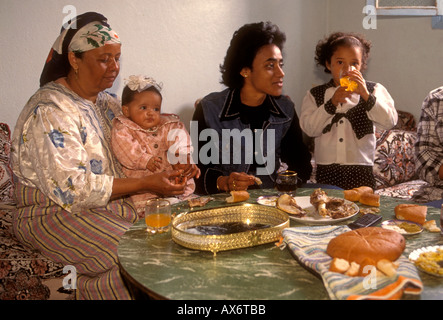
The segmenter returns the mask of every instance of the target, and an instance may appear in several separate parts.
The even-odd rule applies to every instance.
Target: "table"
[[[151,236],[146,233],[144,220],[140,220],[125,233],[120,242],[118,250],[119,263],[122,274],[130,289],[138,299],[208,300],[253,300],[257,299],[272,300],[327,300],[329,297],[320,278],[300,265],[287,249],[281,249],[272,243],[249,248],[219,252],[214,257],[213,253],[193,250],[182,247],[173,241],[170,233]],[[419,272],[424,288],[420,296],[404,296],[405,299],[443,299],[443,279]],[[406,237],[407,244],[404,255],[408,256],[415,249],[431,245],[443,245],[443,236],[424,230],[421,234]],[[394,206],[407,201],[382,196],[380,210],[384,220],[394,218]],[[248,202],[255,203],[258,196],[275,194],[276,190],[250,190],[251,197]],[[214,195],[211,208],[224,205],[227,194]],[[428,207],[428,220],[435,219],[439,225],[440,209]],[[180,203],[173,206],[173,212],[178,213],[189,209],[187,204]],[[309,188],[297,189],[297,196],[309,196],[313,190]],[[330,196],[343,197],[342,191],[329,189],[325,190]],[[291,227],[303,226],[291,220]],[[352,218],[339,224],[347,224],[356,219]]]

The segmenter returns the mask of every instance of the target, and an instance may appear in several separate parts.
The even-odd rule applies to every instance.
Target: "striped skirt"
[[[26,245],[39,251],[44,255],[56,262],[60,262],[66,266],[73,266],[76,273],[76,298],[80,300],[87,299],[97,300],[102,299],[107,300],[116,299],[121,300],[130,299],[131,297],[121,277],[118,266],[117,249],[119,241],[122,236],[137,219],[137,215],[132,203],[125,200],[111,201],[106,207],[86,210],[76,213],[70,213],[53,202],[37,189],[26,187],[16,182],[15,190],[18,206],[18,211],[14,218],[14,231],[18,239]]]

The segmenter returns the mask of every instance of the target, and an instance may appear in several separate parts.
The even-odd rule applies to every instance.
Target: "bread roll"
[[[355,202],[359,201],[360,197],[360,193],[356,190],[344,190],[344,199],[345,199],[349,201]]]
[[[240,202],[248,200],[250,196],[248,192],[246,191],[232,191],[230,192],[231,196],[225,199],[229,203],[233,203]]]
[[[397,271],[394,264],[390,261],[385,259],[382,259],[377,262],[377,268],[385,274],[386,276],[391,277],[395,276],[397,273]]]
[[[372,188],[370,187],[364,186],[363,186],[349,190],[344,190],[344,198],[347,200],[351,201],[356,202],[360,201],[361,195],[366,194],[366,193],[373,194],[374,192]]]
[[[361,194],[370,193],[374,193],[374,190],[370,187],[364,186],[362,186],[360,187],[352,189],[355,190],[359,193]]]
[[[436,225],[436,221],[434,220],[428,220],[430,221],[426,221],[423,225],[423,227],[427,230],[431,232],[439,232],[442,230]]]
[[[346,260],[338,258],[334,258],[331,263],[329,270],[329,271],[334,272],[336,272],[344,274],[350,267],[350,263]]]
[[[376,268],[376,263],[373,259],[369,258],[365,258],[360,265],[359,274],[359,276],[366,276],[372,273],[373,268]]]
[[[397,260],[403,252],[405,248],[405,238],[399,233],[395,231],[384,229],[380,227],[368,227],[358,229],[344,233],[332,239],[327,246],[327,253],[333,258],[339,258],[344,259],[350,262],[355,262],[359,264],[363,263],[365,259],[371,259],[374,261],[378,261],[382,259],[387,259],[391,261]]]
[[[345,272],[345,275],[352,277],[354,277],[358,275],[359,274],[360,266],[359,264],[355,262],[351,262],[349,269]]]
[[[425,223],[427,214],[427,208],[428,207],[415,204],[400,204],[395,207],[394,210],[396,218],[402,220],[406,220],[421,224],[422,225]]]
[[[359,202],[362,204],[371,206],[378,207],[380,206],[380,195],[371,193],[363,193],[365,194],[361,194]]]

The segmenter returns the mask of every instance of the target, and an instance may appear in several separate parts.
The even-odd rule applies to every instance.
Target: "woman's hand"
[[[242,172],[233,172],[228,176],[222,176],[217,179],[217,185],[219,189],[227,192],[232,191],[240,191],[247,190],[249,186],[254,185],[255,183],[255,177]]]
[[[113,199],[128,195],[150,192],[158,194],[162,196],[171,196],[184,194],[187,179],[184,175],[183,170],[170,170],[154,174],[141,178],[115,178],[114,180],[111,198]]]

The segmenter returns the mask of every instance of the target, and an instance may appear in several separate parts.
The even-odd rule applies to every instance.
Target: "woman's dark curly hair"
[[[365,70],[367,66],[367,60],[368,60],[371,47],[371,42],[365,39],[363,35],[358,34],[354,33],[349,33],[337,32],[332,34],[328,37],[323,40],[319,41],[316,48],[316,54],[315,59],[318,65],[324,66],[326,73],[332,73],[326,66],[327,63],[331,63],[331,59],[336,50],[340,47],[360,47],[362,52],[362,62],[361,71]]]
[[[252,68],[253,61],[259,49],[266,45],[275,44],[282,52],[286,37],[285,33],[281,32],[277,25],[273,24],[270,22],[259,22],[245,25],[235,32],[232,39],[223,63],[220,67],[220,70],[222,74],[222,79],[221,83],[232,89],[242,87],[244,83],[244,79],[239,72],[245,67]]]

